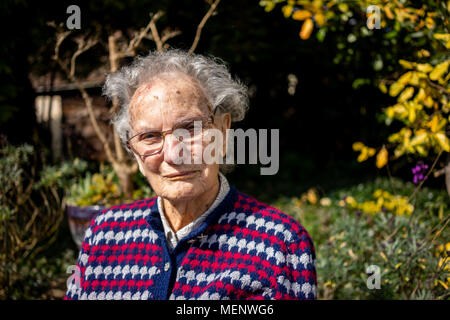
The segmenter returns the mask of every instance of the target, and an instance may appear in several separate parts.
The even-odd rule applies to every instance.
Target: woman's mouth
[[[186,179],[191,178],[199,172],[200,171],[186,171],[182,172],[178,172],[166,175],[163,176],[171,180],[182,180]]]

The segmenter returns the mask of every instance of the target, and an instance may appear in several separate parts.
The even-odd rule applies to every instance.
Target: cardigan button
[[[168,271],[170,267],[170,263],[168,261],[164,266],[164,271],[168,272],[166,271]]]

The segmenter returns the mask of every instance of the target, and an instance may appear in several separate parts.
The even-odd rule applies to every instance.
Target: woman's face
[[[131,99],[130,107],[131,136],[146,130],[156,130],[161,131],[170,130],[187,120],[203,118],[208,119],[212,113],[211,107],[201,89],[188,76],[180,74],[169,74],[153,80],[140,86]],[[218,163],[207,164],[203,161],[199,164],[193,162],[180,164],[180,154],[179,141],[171,134],[166,134],[163,148],[161,152],[150,156],[140,156],[135,153],[141,173],[146,177],[154,191],[160,196],[169,200],[187,200],[195,198],[209,190],[218,182],[218,173],[219,167]],[[200,155],[206,143],[205,142],[189,144],[192,157]],[[228,117],[215,117],[215,128],[229,128],[229,114]]]

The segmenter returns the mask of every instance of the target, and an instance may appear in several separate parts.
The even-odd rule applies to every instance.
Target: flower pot
[[[66,210],[67,215],[70,229],[72,237],[78,248],[81,248],[82,243],[84,239],[85,232],[93,218],[105,208],[97,205],[95,206],[80,207],[78,206],[67,205]]]

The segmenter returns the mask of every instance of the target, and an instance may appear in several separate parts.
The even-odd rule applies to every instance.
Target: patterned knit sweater
[[[315,253],[313,243],[307,231],[296,221],[282,212],[238,191],[231,185],[228,193],[222,201],[207,217],[200,226],[178,242],[171,253],[168,248],[157,204],[156,197],[106,209],[92,220],[87,230],[78,259],[76,271],[68,288],[65,299],[135,299],[139,300],[156,299],[160,300],[171,299],[232,299],[316,299]]]

